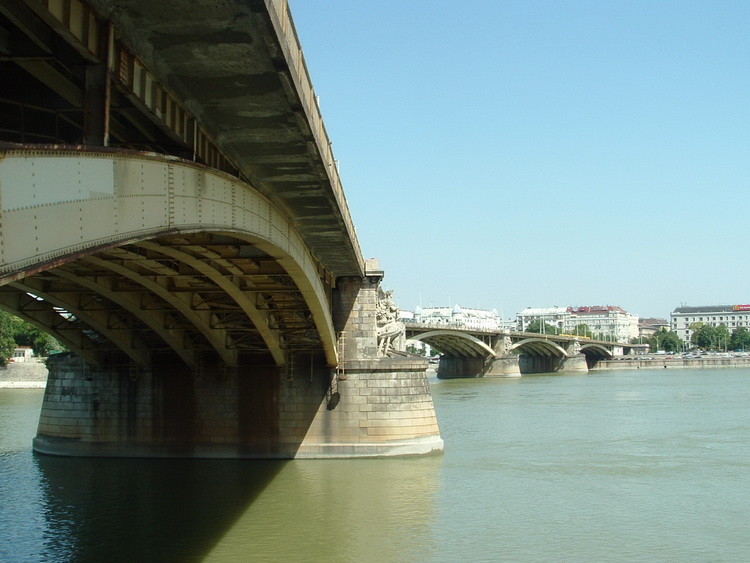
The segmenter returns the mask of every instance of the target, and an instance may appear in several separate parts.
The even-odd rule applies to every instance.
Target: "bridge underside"
[[[6,150],[0,164],[2,219],[3,239],[0,270],[0,306],[47,330],[93,365],[127,361],[143,366],[158,358],[174,357],[192,368],[204,361],[219,360],[231,367],[239,364],[241,355],[268,355],[276,365],[285,365],[294,352],[324,353],[329,366],[337,366],[335,337],[331,313],[333,281],[307,251],[302,239],[274,206],[247,185],[226,175],[164,157],[118,151],[48,150],[14,148]]]
[[[428,453],[442,448],[423,362],[377,357],[377,288],[381,278],[367,273],[328,139],[285,0],[3,0],[0,9],[0,307],[52,333],[75,353],[52,357],[35,450],[52,454],[238,457],[334,457]]]
[[[309,248],[334,276],[364,275],[364,264],[329,142],[286,2],[275,0],[171,0],[167,3],[150,0],[3,0],[0,9],[0,141],[25,144],[80,145],[153,152],[201,163],[244,180],[280,208],[306,241]]]
[[[322,353],[323,347],[311,311],[296,283],[277,261],[253,244],[231,235],[201,232],[171,235],[96,251],[0,287],[0,306],[47,331],[93,365],[131,362],[142,367],[161,357],[162,361],[180,361],[193,368],[200,363],[220,360],[230,366],[239,365],[241,355],[267,356],[277,365],[285,364],[288,351]]]

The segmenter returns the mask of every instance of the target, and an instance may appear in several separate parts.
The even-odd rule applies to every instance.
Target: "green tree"
[[[659,334],[658,342],[662,349],[667,352],[677,352],[682,350],[683,346],[683,342],[675,332],[669,331],[665,328],[662,328]]]
[[[412,343],[411,343],[406,346],[406,351],[411,354],[415,355],[424,356],[426,352],[426,349],[424,345],[422,345],[419,347]]]
[[[693,323],[690,328],[694,331],[691,336],[691,342],[694,346],[705,349],[708,349],[716,347],[718,342],[718,333],[716,327],[702,323]]]
[[[577,325],[571,330],[570,334],[578,335],[583,337],[592,338],[592,332],[586,323],[582,323]]]
[[[13,335],[13,316],[3,311],[0,311],[0,365],[4,366],[12,355],[16,345]]]
[[[544,323],[544,325],[540,319],[535,319],[527,326],[525,330],[526,332],[537,333],[551,334],[552,335],[557,334],[561,331],[557,327],[548,323]]]
[[[0,353],[6,358],[11,356],[14,348],[18,346],[31,346],[36,356],[48,356],[51,351],[66,349],[58,340],[42,330],[24,321],[18,317],[6,312],[0,312],[0,325],[2,332],[0,339]],[[7,347],[11,347],[8,353]],[[9,342],[4,340],[10,338]]]
[[[745,327],[737,327],[732,333],[730,339],[730,348],[734,350],[750,350],[750,331]]]
[[[48,356],[51,351],[63,349],[63,346],[54,337],[34,326],[21,320],[16,317],[14,320],[15,325],[14,338],[17,345],[22,346],[30,346],[34,351],[35,355],[44,357]]]
[[[722,323],[716,329],[716,336],[717,340],[714,346],[714,348],[721,350],[727,350],[729,347],[729,342],[731,335],[729,330],[726,325]]]

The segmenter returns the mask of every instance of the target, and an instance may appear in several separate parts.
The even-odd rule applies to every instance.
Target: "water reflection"
[[[256,559],[285,560],[292,558],[338,561],[366,561],[374,556],[393,561],[423,557],[430,549],[429,521],[432,514],[441,457],[287,462],[96,459],[35,456],[35,462],[41,474],[42,502],[45,530],[41,560],[49,561],[151,560],[156,561],[219,561]]]
[[[45,560],[93,561],[118,560],[189,561],[202,559],[284,466],[284,462],[256,462],[248,463],[201,460],[157,460],[97,459],[36,456],[36,463],[42,475],[43,508],[47,531],[42,555]]]
[[[434,517],[442,455],[418,458],[315,461],[290,462],[256,501],[242,515],[208,557],[208,561],[246,560],[250,553],[254,559],[267,561],[308,560],[344,561],[405,561],[424,560],[434,549],[430,525]]]

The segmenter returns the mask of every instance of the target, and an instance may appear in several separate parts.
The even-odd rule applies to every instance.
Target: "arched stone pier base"
[[[521,377],[521,373],[519,363],[519,356],[514,354],[492,359],[489,369],[484,373],[485,377]]]
[[[585,354],[576,354],[576,355],[565,358],[561,361],[559,372],[564,373],[586,373],[589,371]]]
[[[200,373],[180,365],[158,364],[147,369],[133,369],[126,365],[93,368],[74,355],[65,353],[49,359],[49,376],[33,450],[39,453],[70,456],[283,459],[363,457],[424,454],[443,450],[426,373],[427,363],[425,359],[383,358],[348,362],[346,377],[331,384],[332,372],[322,357],[295,358],[296,372],[284,373],[269,361],[228,369],[220,365],[205,366]]]
[[[474,378],[483,376],[484,368],[484,358],[480,357],[458,357],[446,355],[441,355],[437,371],[436,372],[437,377],[441,379],[464,378]]]

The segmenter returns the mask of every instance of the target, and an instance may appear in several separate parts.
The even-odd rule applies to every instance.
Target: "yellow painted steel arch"
[[[75,149],[0,149],[0,286],[102,250],[151,240],[160,236],[179,233],[224,233],[252,243],[275,260],[292,279],[303,296],[319,335],[329,366],[337,365],[336,341],[329,302],[319,266],[312,257],[304,241],[282,211],[246,183],[217,171],[163,155],[115,151],[87,151]],[[277,364],[286,362],[278,343],[261,324],[258,328]]]
[[[566,350],[554,342],[543,338],[527,338],[513,344],[510,348],[511,351],[525,348],[533,350],[538,353],[541,350],[548,350],[554,355],[565,357],[569,356]]]
[[[488,345],[475,337],[471,335],[460,331],[440,330],[434,330],[409,337],[409,340],[425,341],[429,344],[431,339],[439,349],[439,343],[441,339],[450,339],[455,343],[460,344],[454,347],[465,351],[470,350],[477,351],[481,355],[496,357],[496,352]]]
[[[582,345],[580,351],[583,353],[597,352],[595,353],[602,358],[613,358],[614,354],[607,347],[600,344],[588,343]]]

